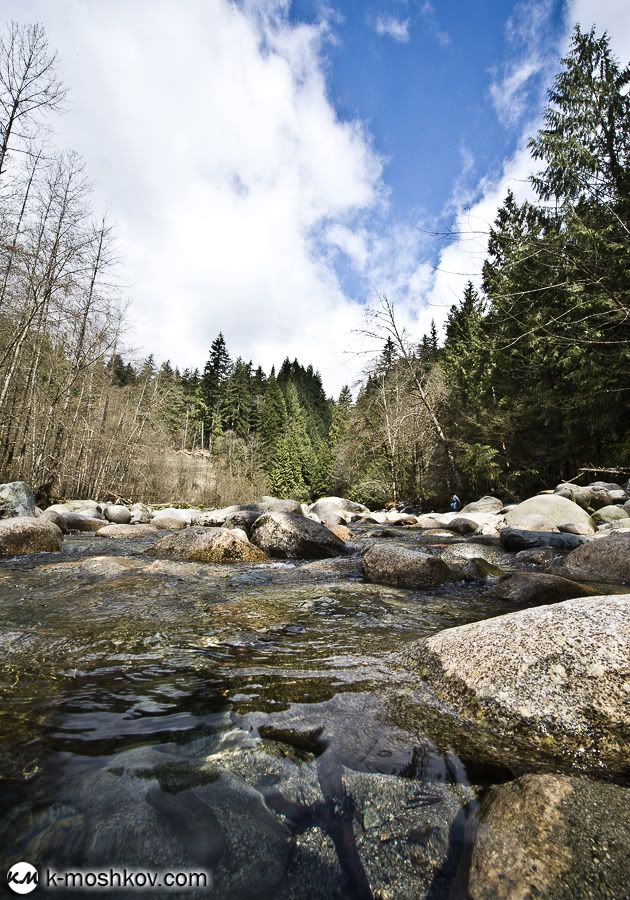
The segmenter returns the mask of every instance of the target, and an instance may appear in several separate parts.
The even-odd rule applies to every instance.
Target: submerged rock
[[[312,559],[338,556],[347,553],[347,545],[323,525],[301,515],[289,513],[266,513],[259,518],[252,528],[251,541],[272,557],[295,559]]]
[[[0,484],[0,519],[19,517],[35,517],[36,502],[35,497],[28,484],[22,481],[9,482],[11,483]]]
[[[592,589],[576,583],[568,579],[556,575],[537,573],[519,573],[507,575],[497,583],[495,590],[498,597],[515,604],[547,604],[559,602],[573,598],[592,596],[597,593]]]
[[[449,568],[442,559],[424,552],[397,545],[375,543],[364,554],[363,563],[364,572],[367,579],[377,583],[412,589],[430,588],[440,585],[449,578]]]
[[[530,498],[517,505],[506,514],[506,522],[508,526],[519,528],[523,527],[523,520],[532,515],[540,516],[552,525],[559,527],[570,524],[581,528],[583,534],[591,534],[595,531],[591,518],[585,510],[571,500],[556,494],[544,494]]]
[[[571,767],[587,772],[623,772],[627,766],[627,684],[630,673],[630,594],[568,600],[554,605],[541,606],[450,629],[409,646],[400,656],[401,662],[419,675],[428,690],[429,703],[438,703],[443,724],[451,723],[455,745],[460,741],[472,746],[479,757],[498,764]]]
[[[39,518],[24,516],[0,519],[0,556],[4,557],[42,552],[55,552],[61,550],[63,538],[61,530],[51,521],[43,517]]]
[[[150,555],[167,559],[213,563],[254,562],[263,562],[267,560],[266,554],[248,541],[245,535],[232,530],[221,528],[208,529],[210,530],[191,529],[179,534],[165,537],[145,551]]]
[[[575,550],[566,557],[562,567],[564,572],[573,576],[608,582],[630,583],[630,532],[624,532],[596,539]]]
[[[573,900],[578,897],[613,898],[625,896],[627,887],[627,835],[630,830],[630,790],[586,778],[547,774],[524,776],[514,781],[493,788],[483,803],[477,837],[472,857],[469,882],[470,900],[488,900],[495,897],[504,900],[541,897],[551,900]]]
[[[157,534],[158,530],[156,527],[150,524],[140,524],[136,525],[124,524],[111,524],[102,527],[96,532],[99,537],[129,540],[140,540],[150,538]]]

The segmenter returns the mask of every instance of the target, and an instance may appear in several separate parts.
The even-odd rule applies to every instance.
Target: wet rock
[[[131,522],[131,512],[125,505],[113,504],[106,507],[104,511],[105,518],[112,524],[126,525]]]
[[[627,886],[627,857],[625,848],[630,825],[630,798],[628,789],[582,777],[542,774],[524,776],[510,783],[494,787],[482,805],[481,817],[470,869],[469,894],[472,900],[519,900],[542,896],[548,900],[573,900],[578,897],[613,898],[625,896]]]
[[[47,509],[42,512],[40,517],[48,520],[52,522],[61,530],[62,534],[67,534],[69,530],[65,517],[62,514],[50,509]]]
[[[500,542],[505,549],[513,552],[541,548],[550,548],[563,551],[570,551],[586,543],[588,538],[582,535],[576,535],[568,533],[564,533],[529,531],[511,527],[506,527],[500,531]]]
[[[323,525],[301,515],[286,513],[265,513],[253,525],[251,541],[272,557],[295,559],[323,558],[342,555],[347,552],[346,544]]]
[[[497,498],[487,495],[477,500],[466,505],[460,510],[461,514],[472,513],[484,513],[499,514],[503,507],[503,502]]]
[[[0,556],[4,557],[42,552],[55,552],[61,550],[63,538],[62,533],[58,527],[50,520],[42,517],[38,518],[25,516],[0,519]]]
[[[159,530],[151,524],[140,524],[136,525],[124,524],[111,524],[101,527],[97,532],[97,536],[106,538],[110,538],[126,540],[145,540],[156,535]]]
[[[593,519],[597,524],[608,523],[613,523],[619,520],[627,518],[628,514],[626,510],[622,506],[610,505],[601,508],[593,513]]]
[[[369,548],[363,558],[363,567],[366,578],[371,581],[403,588],[418,589],[435,587],[445,582],[449,576],[448,566],[439,557],[398,545],[376,543]]]
[[[428,692],[428,702],[438,704],[442,729],[451,727],[453,743],[471,745],[482,760],[512,765],[574,767],[584,772],[623,772],[627,765],[627,681],[630,674],[630,594],[568,600],[554,605],[541,606],[450,629],[411,645],[400,656],[401,662],[418,674]]]
[[[558,552],[550,548],[533,548],[535,549],[524,550],[517,552],[514,559],[519,563],[526,565],[534,565],[543,567],[547,567],[562,559]]]
[[[129,509],[130,513],[130,524],[148,524],[151,522],[152,512],[145,504],[139,503],[130,505]]]
[[[18,517],[22,516],[27,517],[35,517],[36,503],[35,497],[29,486],[24,481],[16,481],[14,482],[0,484],[0,519]]]
[[[608,582],[630,583],[630,532],[624,532],[598,538],[575,550],[566,557],[562,566],[563,572],[571,576]]]
[[[551,524],[557,527],[569,524],[581,527],[584,534],[591,534],[595,531],[591,518],[586,511],[569,499],[556,494],[545,494],[533,497],[517,505],[506,514],[506,524],[511,527],[521,528],[523,522],[528,516],[535,515],[540,516]]]
[[[192,514],[190,510],[172,509],[164,509],[156,512],[151,520],[151,524],[158,529],[181,530],[190,526],[192,519]]]
[[[495,591],[496,595],[510,603],[522,605],[550,604],[573,598],[592,596],[598,593],[594,590],[557,575],[537,573],[519,573],[507,575],[496,584]]]
[[[336,576],[340,578],[351,577],[361,577],[363,573],[362,560],[357,556],[355,557],[347,557],[318,560],[304,564],[301,568],[301,571],[311,573],[316,576]]]
[[[327,526],[332,533],[341,540],[345,542],[351,541],[352,537],[352,533],[348,527],[342,524],[336,524],[334,525],[329,525]]]
[[[218,563],[251,562],[262,562],[267,560],[266,554],[234,531],[222,527],[208,530],[190,529],[180,534],[165,537],[146,550],[147,554],[162,558],[197,562]]]

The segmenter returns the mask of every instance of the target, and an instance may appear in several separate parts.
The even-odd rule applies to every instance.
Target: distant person
[[[455,494],[451,497],[450,504],[450,509],[454,512],[458,512],[461,508],[461,502],[458,496]]]

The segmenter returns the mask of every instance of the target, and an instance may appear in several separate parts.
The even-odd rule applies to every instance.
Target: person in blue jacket
[[[461,502],[459,498],[456,494],[453,494],[450,501],[450,509],[454,512],[458,512],[461,508]]]

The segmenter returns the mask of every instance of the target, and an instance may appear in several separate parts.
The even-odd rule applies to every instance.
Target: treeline
[[[609,37],[576,29],[567,58],[551,89],[542,129],[530,142],[531,153],[542,169],[531,179],[537,200],[520,203],[509,192],[491,229],[480,291],[469,284],[460,303],[450,309],[443,346],[438,346],[435,329],[414,347],[398,329],[393,305],[383,296],[372,313],[371,333],[387,337],[386,349],[365,383],[353,413],[353,424],[342,450],[346,485],[365,499],[444,497],[453,488],[470,497],[489,491],[516,498],[575,476],[581,466],[630,467],[630,67],[622,67],[611,51]]]

